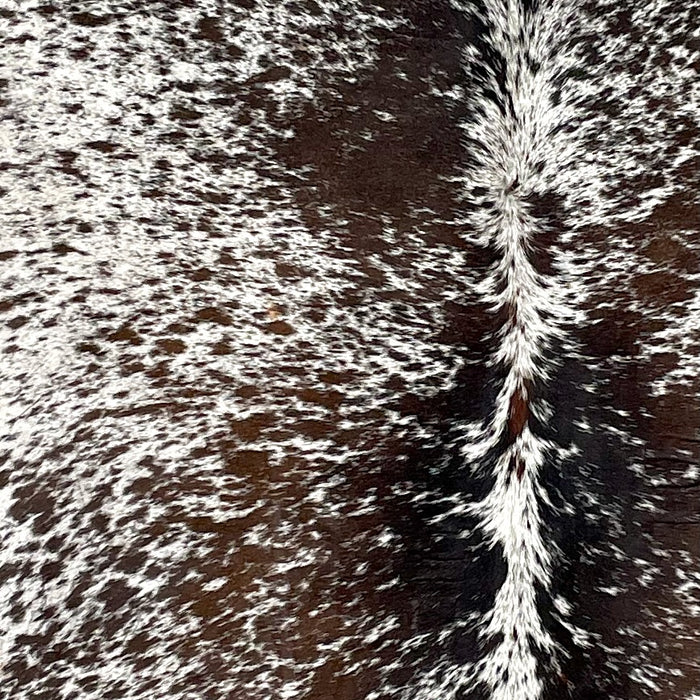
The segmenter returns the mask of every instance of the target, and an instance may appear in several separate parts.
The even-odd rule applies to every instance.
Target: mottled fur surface
[[[2,1],[0,7],[0,697],[10,700],[643,700],[700,699],[700,29],[698,0],[399,0]]]

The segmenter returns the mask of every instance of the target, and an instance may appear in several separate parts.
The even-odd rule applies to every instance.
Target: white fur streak
[[[529,413],[544,419],[541,406],[534,405],[528,395],[530,382],[548,380],[544,352],[554,337],[562,337],[561,320],[571,314],[565,303],[565,292],[547,282],[528,260],[528,248],[539,232],[523,195],[548,188],[569,156],[566,146],[553,136],[552,129],[562,121],[562,113],[551,103],[552,78],[557,69],[552,65],[554,24],[546,19],[564,8],[551,3],[546,13],[525,14],[521,3],[514,0],[487,0],[487,22],[491,29],[491,43],[506,61],[506,92],[513,104],[503,115],[497,104],[483,95],[474,102],[482,117],[467,127],[470,137],[482,146],[479,164],[469,178],[471,187],[483,187],[494,206],[480,211],[472,220],[479,239],[497,247],[501,260],[483,284],[483,296],[497,310],[506,310],[511,318],[501,331],[499,346],[491,361],[508,369],[491,422],[482,435],[481,454],[494,447],[510,424],[513,396],[521,395]],[[481,636],[495,644],[478,665],[474,679],[488,685],[492,700],[536,700],[541,697],[543,684],[533,646],[550,656],[555,670],[559,650],[537,610],[536,589],[550,587],[555,551],[544,535],[541,508],[548,496],[538,479],[554,446],[534,435],[525,423],[495,464],[495,486],[485,499],[468,507],[478,518],[490,544],[501,548],[507,564],[507,578],[496,595],[492,609],[480,621]],[[534,71],[527,58],[540,64]],[[494,79],[492,89],[503,94]]]

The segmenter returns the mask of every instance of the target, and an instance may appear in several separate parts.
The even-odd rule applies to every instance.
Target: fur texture
[[[193,0],[89,2],[22,0],[0,4],[0,143],[0,439],[0,696],[9,700],[594,700],[697,700],[700,695],[700,426],[698,370],[700,353],[699,48],[698,1],[518,0]]]

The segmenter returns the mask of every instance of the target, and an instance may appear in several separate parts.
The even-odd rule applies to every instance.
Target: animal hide
[[[0,11],[3,78],[0,82],[0,518],[0,697],[18,700],[700,700],[700,3],[696,0],[102,0],[3,0]]]

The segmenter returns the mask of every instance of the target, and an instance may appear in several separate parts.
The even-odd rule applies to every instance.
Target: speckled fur
[[[4,2],[0,6],[0,452],[0,697],[10,700],[595,700],[696,700],[700,695],[700,383],[700,79],[698,1],[460,0],[283,0],[95,2]]]

